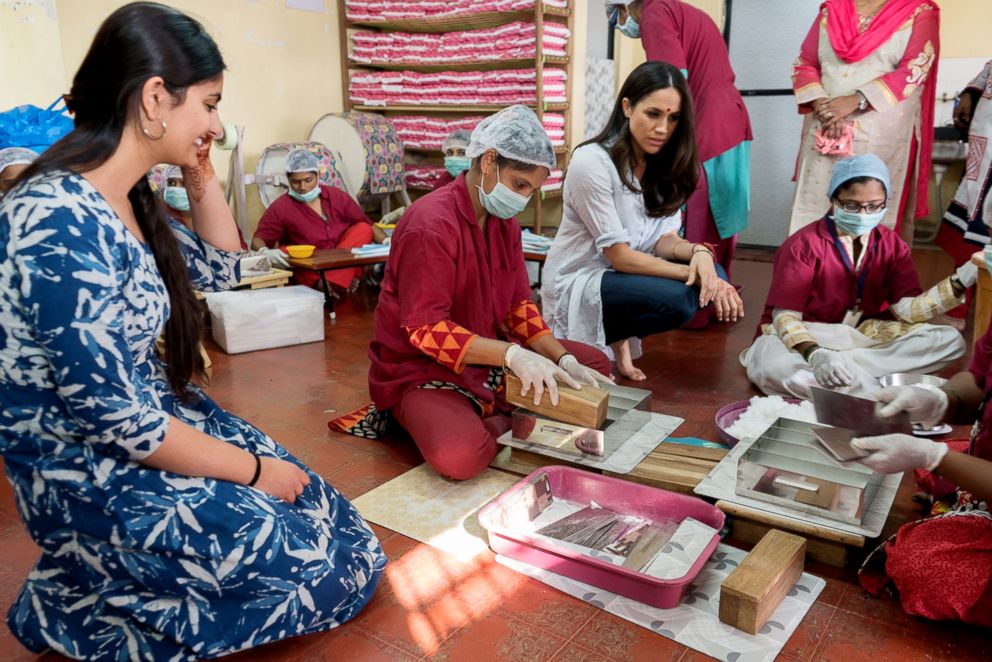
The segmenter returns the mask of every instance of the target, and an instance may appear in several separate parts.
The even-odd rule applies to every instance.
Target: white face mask
[[[494,216],[504,219],[514,218],[524,210],[529,202],[531,196],[524,196],[513,191],[499,180],[499,170],[497,165],[497,183],[491,192],[487,194],[481,185],[477,185],[479,192],[480,201],[486,210]]]

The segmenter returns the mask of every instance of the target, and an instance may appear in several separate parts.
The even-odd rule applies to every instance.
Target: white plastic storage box
[[[324,340],[324,295],[303,285],[278,288],[212,293],[205,294],[211,317],[213,339],[229,354],[314,342]]]

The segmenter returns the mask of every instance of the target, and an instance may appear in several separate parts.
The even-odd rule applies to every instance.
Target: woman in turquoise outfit
[[[102,24],[66,98],[76,127],[29,168],[0,206],[0,448],[20,514],[42,554],[7,616],[11,632],[31,651],[51,649],[75,659],[199,659],[215,657],[287,637],[333,628],[354,616],[370,599],[386,562],[376,537],[347,500],[258,429],[220,408],[192,383],[203,364],[196,348],[202,329],[190,282],[199,289],[224,289],[237,281],[241,252],[237,231],[207,157],[211,138],[222,130],[217,113],[225,66],[215,43],[195,20],[162,4],[136,3],[119,8]],[[144,175],[158,161],[181,165],[191,201],[194,228],[177,240]],[[168,357],[156,356],[155,339],[164,331]]]

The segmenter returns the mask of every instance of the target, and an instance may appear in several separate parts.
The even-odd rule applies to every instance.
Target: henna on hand
[[[181,168],[184,179],[184,184],[190,198],[198,203],[206,193],[207,186],[210,180],[214,179],[216,175],[209,156],[212,140],[209,135],[202,138],[203,143],[197,150],[197,166],[192,168]]]

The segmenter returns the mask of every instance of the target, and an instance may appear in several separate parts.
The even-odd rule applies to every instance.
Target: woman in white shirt
[[[682,215],[680,209],[696,187],[700,167],[695,146],[691,100],[685,78],[674,66],[661,62],[648,62],[634,69],[622,87],[606,129],[573,152],[565,181],[563,218],[546,262],[542,292],[544,315],[557,336],[595,345],[614,355],[621,376],[640,381],[647,378],[631,361],[640,355],[639,338],[684,326],[702,308],[712,303],[718,321],[736,321],[743,316],[743,304],[734,287],[729,284],[721,267],[714,264],[712,248],[681,239]]]

